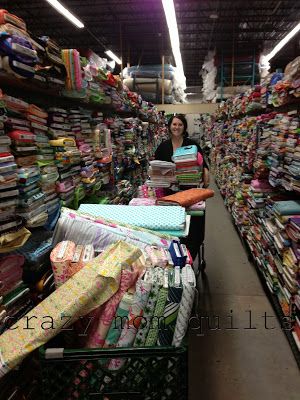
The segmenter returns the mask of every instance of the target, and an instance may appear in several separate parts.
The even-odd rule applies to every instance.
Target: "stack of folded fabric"
[[[81,170],[80,175],[81,177],[82,189],[87,193],[91,192],[95,187],[96,183],[99,187],[100,173],[96,165],[93,143],[93,134],[91,126],[91,118],[90,113],[83,112],[83,110],[77,110],[73,109],[75,110],[70,110],[69,116],[69,120],[71,124],[71,128],[76,137],[76,143],[81,155]]]
[[[300,208],[300,202],[291,200],[289,201],[281,201],[275,202],[273,209],[277,230],[274,237],[274,244],[278,255],[277,258],[277,262],[279,266],[280,276],[278,287],[277,296],[285,315],[290,315],[293,309],[294,299],[294,295],[299,291],[299,261],[300,257],[298,241]]]
[[[175,167],[174,163],[163,161],[157,160],[150,161],[150,165],[149,172],[150,179],[145,184],[150,187],[162,188],[166,188],[170,187],[172,183],[176,182],[175,173]]]
[[[26,221],[26,226],[31,227],[36,227],[44,225],[47,221],[48,217],[47,208],[44,202],[45,202],[46,195],[41,191],[41,187],[39,185],[41,178],[39,167],[36,164],[36,166],[20,168],[18,171],[19,187],[20,192],[19,203],[17,214],[23,217]]]
[[[15,209],[17,205],[17,200],[19,193],[17,186],[17,166],[14,157],[11,153],[10,144],[11,144],[11,140],[9,136],[5,135],[4,124],[5,115],[1,115],[0,118],[0,202],[1,218],[0,216],[1,224],[1,235],[6,229],[6,223],[12,222],[10,221],[14,219]]]
[[[270,149],[270,153],[268,159],[269,164],[271,169],[270,171],[269,180],[270,184],[275,187],[282,185],[283,173],[283,161],[284,159],[286,142],[285,137],[285,131],[287,130],[285,124],[280,124],[284,117],[284,114],[276,114],[272,119],[268,121],[268,124],[272,126],[272,133]]]
[[[74,200],[75,187],[80,181],[80,176],[81,166],[80,168],[81,156],[80,151],[77,149],[76,144],[74,139],[65,137],[66,138],[62,138],[49,141],[50,145],[54,148],[55,154],[55,158],[57,163],[59,178],[56,182],[56,189],[60,197],[63,201],[65,205],[70,205]]]
[[[261,87],[260,85],[256,85],[251,91],[248,95],[248,103],[246,108],[246,112],[250,112],[256,110],[261,110],[263,107],[263,105],[261,101]]]
[[[1,296],[0,327],[0,335],[7,330],[17,321],[33,308],[33,303],[30,297],[30,289],[22,280],[24,257],[20,255],[11,255],[7,255],[0,258],[0,268]]]
[[[106,185],[110,182],[112,174],[112,156],[110,155],[111,156],[100,157],[96,157],[96,165],[100,173],[100,177],[101,181],[104,185]]]
[[[31,129],[34,133],[36,137],[37,153],[37,163],[40,169],[41,178],[39,184],[42,191],[45,196],[44,200],[48,215],[51,215],[59,206],[59,200],[56,191],[55,183],[58,178],[58,171],[55,162],[54,151],[49,142],[49,139],[47,135],[48,131],[47,122],[48,115],[45,111],[34,105],[30,105],[27,111],[27,119],[30,121]]]
[[[199,186],[202,176],[202,170],[203,160],[202,156],[198,151],[197,146],[193,145],[191,146],[186,146],[178,148],[174,153],[172,158],[175,163],[176,167],[176,178],[180,185],[189,186]]]
[[[37,52],[38,56],[38,62],[35,67],[34,83],[39,83],[50,88],[59,90],[65,87],[66,72],[61,56],[61,52],[59,47],[53,40],[46,36],[37,38],[35,37],[31,40],[33,46]]]
[[[286,146],[286,152],[284,162],[284,168],[285,174],[282,183],[285,189],[289,190],[293,190],[300,193],[300,149],[298,135],[299,135],[300,119],[298,115],[295,115],[294,111],[288,113],[287,117],[289,118],[288,135]]]
[[[256,179],[251,181],[251,185],[249,189],[249,196],[247,200],[252,209],[261,208],[265,207],[265,202],[268,196],[274,193],[274,189],[269,183],[267,180],[262,180]]]
[[[103,104],[106,102],[106,98],[104,89],[102,85],[97,82],[93,82],[89,81],[88,84],[86,91],[87,97],[89,101],[90,102],[96,104]]]
[[[32,45],[30,37],[26,29],[26,25],[24,21],[16,16],[7,12],[8,11],[2,9],[0,12],[0,52],[2,68],[8,73],[20,78],[32,78],[35,73],[35,66],[38,60],[37,54]]]
[[[48,134],[51,139],[55,139],[63,137],[72,136],[71,126],[68,120],[68,114],[67,110],[60,108],[54,107],[52,107],[48,109]]]
[[[11,139],[12,143],[11,147],[17,164],[19,168],[17,171],[18,175],[19,196],[18,201],[17,215],[21,216],[26,222],[26,227],[34,227],[43,225],[47,220],[46,206],[43,204],[45,196],[42,192],[38,184],[41,176],[37,163],[37,151],[36,134],[33,133],[33,129],[39,132],[34,125],[41,126],[26,119],[26,115],[30,107],[27,103],[22,110],[25,114],[21,113],[16,114],[16,110],[10,108],[13,101],[8,106],[8,112],[5,124],[7,132]],[[23,103],[19,101],[20,105]]]
[[[115,193],[115,197],[110,200],[109,204],[120,204],[127,205],[134,195],[135,188],[132,186],[130,181],[126,180],[120,180],[116,185]]]

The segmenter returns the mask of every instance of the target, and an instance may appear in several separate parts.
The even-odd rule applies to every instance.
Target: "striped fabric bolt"
[[[172,344],[172,342],[175,330],[178,313],[182,296],[183,290],[181,287],[169,287],[167,300],[163,315],[163,319],[164,320],[160,321],[158,337],[158,345],[163,346],[168,346]]]

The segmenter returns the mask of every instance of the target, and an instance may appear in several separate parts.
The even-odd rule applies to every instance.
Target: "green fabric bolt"
[[[150,323],[151,318],[153,315],[158,297],[158,294],[161,287],[161,285],[157,283],[153,283],[152,288],[150,292],[147,304],[144,310],[143,317],[142,321],[137,333],[134,343],[134,347],[140,347],[145,345],[146,338],[149,331]]]
[[[132,294],[126,293],[125,293],[121,301],[117,310],[115,318],[112,321],[110,328],[106,337],[105,342],[103,347],[106,348],[115,348],[118,341],[122,331],[122,321],[126,322],[126,317],[128,317],[129,310],[131,305],[132,305],[134,296]]]
[[[145,346],[155,346],[157,341],[159,330],[159,320],[163,315],[166,303],[167,302],[168,290],[167,288],[162,287],[159,291],[158,297],[155,309],[153,316],[154,318],[152,322],[146,339]]]

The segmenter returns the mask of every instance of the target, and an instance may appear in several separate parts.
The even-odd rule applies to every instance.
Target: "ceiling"
[[[58,41],[64,47],[89,47],[103,57],[105,48],[110,49],[123,58],[123,64],[161,64],[161,54],[165,55],[165,62],[172,62],[169,36],[161,0],[62,0],[63,4],[85,24],[85,29],[78,29],[56,11],[44,0],[8,0],[1,2],[1,6],[21,17],[26,21],[29,31],[36,36],[47,35]],[[232,57],[233,51],[236,57],[242,54],[258,54],[266,46],[270,48],[277,42],[300,21],[300,2],[293,0],[180,0],[175,0],[176,13],[179,32],[183,64],[188,86],[196,86],[201,84],[199,73],[208,50],[216,48],[217,56],[221,57],[222,52],[227,57]],[[282,66],[299,54],[299,35],[277,58],[272,59],[272,64]],[[217,18],[211,18],[214,13]]]

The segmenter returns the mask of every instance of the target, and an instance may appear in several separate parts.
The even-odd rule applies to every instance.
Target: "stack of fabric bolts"
[[[0,23],[1,27],[0,42],[0,58],[2,67],[6,72],[20,78],[30,78],[34,77],[36,64],[38,60],[37,54],[32,45],[30,36],[27,31],[25,22],[20,18],[7,12],[8,11],[2,9],[0,12]]]
[[[295,112],[289,112],[286,117],[289,121],[286,144],[286,151],[284,159],[284,175],[282,180],[282,184],[286,190],[293,190],[296,192],[300,192],[300,185],[299,181],[300,177],[300,149],[298,136],[300,131],[300,119],[298,115],[295,115]]]
[[[49,136],[53,139],[61,138],[62,137],[73,136],[73,134],[71,130],[71,126],[68,120],[68,114],[67,110],[60,108],[54,107],[52,107],[48,109],[48,132]]]
[[[202,170],[203,160],[202,156],[198,151],[197,146],[193,145],[178,148],[174,153],[172,158],[176,166],[176,178],[180,185],[187,186],[198,186],[200,182],[202,175]]]
[[[36,135],[32,132],[31,125],[31,121],[26,120],[26,114],[29,109],[29,104],[22,103],[23,108],[18,110],[18,115],[15,110],[9,107],[14,103],[11,97],[8,106],[8,112],[5,124],[7,132],[11,139],[12,143],[11,147],[18,166],[18,182],[20,195],[18,201],[17,215],[23,217],[26,222],[26,227],[34,227],[43,225],[47,220],[48,217],[44,203],[44,196],[38,184],[41,178],[39,169],[37,165],[37,156]]]
[[[92,145],[92,131],[90,123],[90,113],[84,113],[83,110],[78,110],[74,109],[70,111],[68,118],[75,138],[76,138],[76,143],[81,156],[81,163],[80,180],[75,181],[76,191],[81,190],[81,186],[85,191],[85,192],[89,192],[96,182],[96,178],[100,174],[95,166],[95,160],[94,153]]]
[[[31,122],[31,126],[36,136],[37,154],[37,163],[40,169],[41,178],[39,184],[45,196],[45,204],[49,215],[53,213],[58,207],[59,202],[57,196],[55,183],[58,178],[58,171],[55,162],[53,149],[49,143],[47,122],[48,114],[44,111],[33,105],[31,105],[27,113],[27,117]]]
[[[65,84],[66,72],[61,56],[61,50],[57,43],[47,36],[43,36],[38,38],[34,38],[32,41],[34,47],[37,52],[38,56],[38,60],[37,64],[35,68],[35,72],[34,79],[35,83],[55,89],[59,90],[64,88]]]
[[[169,186],[176,181],[175,172],[175,164],[171,162],[162,161],[158,160],[150,161],[150,167],[148,173],[151,179],[146,181],[146,185],[150,187],[165,188],[171,187]]]
[[[267,180],[260,180],[256,179],[251,181],[251,185],[249,191],[249,197],[247,201],[252,208],[262,208],[265,206],[265,202],[267,197],[274,192],[274,188],[269,184]]]
[[[81,169],[80,164],[80,153],[76,146],[75,140],[71,138],[62,138],[60,139],[50,140],[50,144],[55,150],[55,157],[57,162],[59,177],[59,179],[56,183],[56,189],[60,197],[63,201],[65,205],[69,205],[74,201],[74,196],[76,177],[80,177],[80,173]]]

